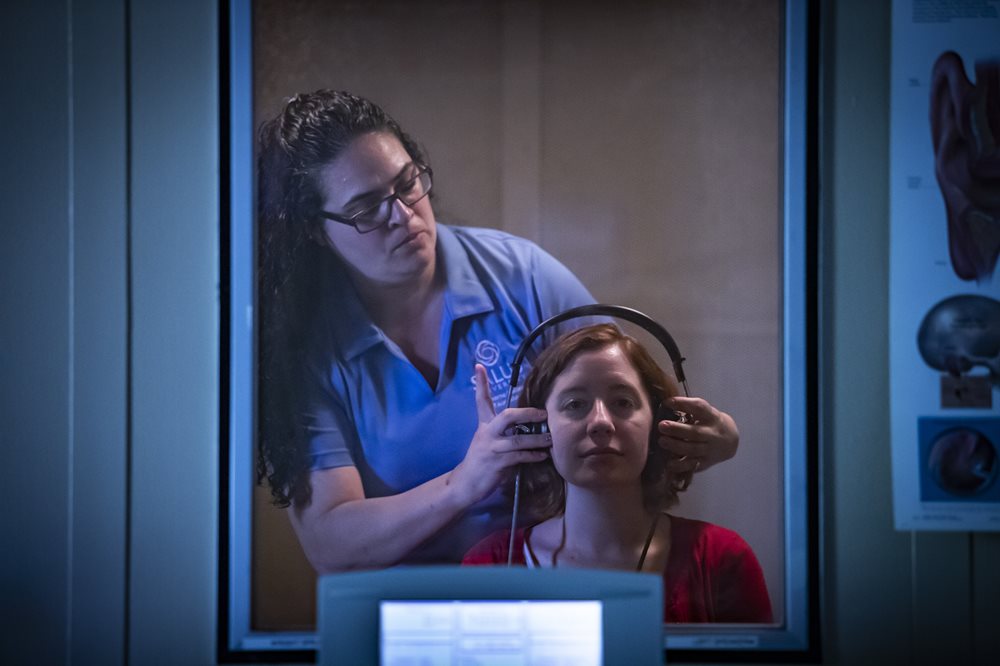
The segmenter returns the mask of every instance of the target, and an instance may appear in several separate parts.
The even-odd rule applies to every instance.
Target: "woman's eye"
[[[369,216],[377,211],[381,207],[381,202],[376,200],[360,203],[349,210],[347,214],[348,217],[362,216],[361,217]]]
[[[585,405],[584,401],[577,399],[571,399],[563,402],[563,410],[571,412],[577,412],[584,409]]]
[[[623,396],[616,399],[612,402],[614,411],[621,416],[630,416],[636,412],[641,408],[641,401],[632,396]]]

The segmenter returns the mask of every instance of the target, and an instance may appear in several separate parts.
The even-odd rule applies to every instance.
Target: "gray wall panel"
[[[1000,631],[996,631],[1000,624],[1000,567],[996,566],[1000,559],[1000,534],[974,534],[972,540],[971,575],[972,651],[974,664],[981,666],[992,664],[1000,653]]]
[[[208,664],[214,660],[215,641],[218,448],[219,227],[217,9],[212,3],[190,1],[165,3],[144,0],[131,3],[131,164],[132,394],[132,463],[130,619],[130,662],[141,664]]]
[[[125,4],[115,0],[72,2],[72,103],[74,254],[74,396],[73,432],[76,452],[73,469],[73,566],[71,622],[71,652],[73,664],[106,664],[123,663],[125,642],[126,557],[127,351],[126,87]]]
[[[70,525],[72,520],[70,468],[74,449],[69,427],[72,344],[71,267],[72,219],[67,216],[70,187],[68,129],[69,113],[67,59],[68,20],[65,1],[6,4],[0,24],[0,78],[5,92],[0,118],[0,176],[2,241],[0,245],[0,443],[5,471],[0,493],[0,663],[60,663],[66,659],[68,632]]]
[[[887,295],[888,211],[887,184],[889,32],[889,7],[853,1],[828,4],[823,121],[823,177],[825,245],[823,352],[826,376],[824,380],[825,512],[827,617],[826,658],[829,663],[908,663],[912,657],[910,535],[892,531],[888,412],[887,355]]]

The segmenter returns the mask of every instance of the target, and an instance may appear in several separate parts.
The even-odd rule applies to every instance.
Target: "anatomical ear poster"
[[[1000,531],[1000,274],[1000,20],[1000,0],[893,0],[890,139],[890,376],[893,487],[895,527],[900,530]]]

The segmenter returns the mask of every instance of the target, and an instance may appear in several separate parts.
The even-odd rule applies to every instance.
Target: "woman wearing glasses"
[[[278,116],[261,126],[259,164],[261,424],[257,475],[268,480],[277,505],[291,506],[291,521],[310,563],[320,572],[424,562],[458,562],[470,546],[509,520],[509,509],[497,489],[512,466],[546,459],[551,441],[546,434],[504,435],[516,423],[545,420],[544,410],[514,407],[489,418],[477,417],[473,380],[496,396],[505,395],[511,359],[522,338],[543,319],[594,299],[571,272],[533,243],[499,231],[438,225],[432,207],[433,172],[416,143],[376,104],[348,93],[323,90],[292,97]],[[706,467],[734,455],[739,435],[731,418],[701,400],[677,398],[676,408],[696,416],[696,424],[663,423],[663,445],[687,459],[677,465]]]

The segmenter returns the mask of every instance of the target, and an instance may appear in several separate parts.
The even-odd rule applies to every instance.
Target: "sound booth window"
[[[664,646],[675,660],[804,659],[816,651],[816,506],[815,357],[814,202],[808,197],[815,169],[808,146],[816,119],[807,94],[816,81],[814,3],[738,0],[726,4],[638,2],[624,4],[499,0],[360,3],[346,0],[232,0],[223,10],[226,201],[224,259],[227,274],[222,460],[219,656],[224,661],[311,659],[316,647],[316,574],[303,552],[286,508],[275,506],[267,482],[256,483],[260,394],[267,389],[260,338],[259,267],[266,254],[256,226],[258,127],[278,114],[291,96],[320,89],[347,90],[380,104],[419,145],[433,169],[433,212],[439,224],[499,230],[533,241],[567,267],[599,302],[639,309],[667,327],[683,351],[690,391],[733,416],[740,432],[737,457],[698,472],[670,514],[728,527],[746,540],[760,564],[773,610],[773,621],[743,625],[691,623],[664,626]]]

